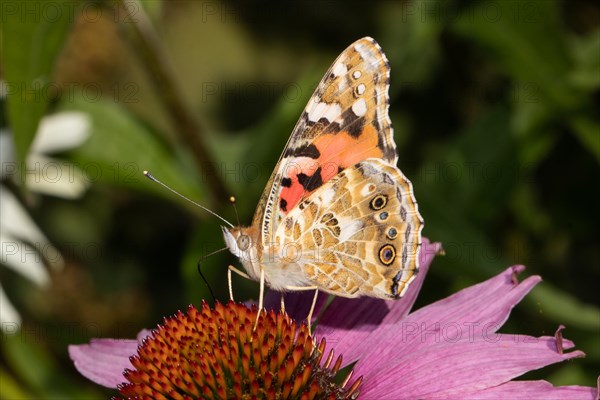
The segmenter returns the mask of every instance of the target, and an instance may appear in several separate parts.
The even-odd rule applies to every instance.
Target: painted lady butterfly
[[[368,296],[385,299],[398,299],[405,293],[418,270],[423,222],[418,210],[411,183],[396,166],[397,156],[389,114],[389,64],[380,46],[372,38],[366,37],[357,41],[343,51],[324,76],[297,123],[263,193],[250,227],[222,227],[228,249],[241,260],[247,274],[231,267],[236,272],[261,283],[260,308],[265,284],[278,291],[317,289],[337,296],[350,297]]]

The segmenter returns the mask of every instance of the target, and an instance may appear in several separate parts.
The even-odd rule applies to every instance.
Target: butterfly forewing
[[[372,38],[362,38],[343,51],[327,72],[312,96],[295,127],[269,182],[255,216],[254,223],[261,223],[262,244],[269,242],[283,217],[303,199],[344,169],[368,158],[380,158],[394,165],[397,161],[396,148],[388,112],[389,64],[379,45]]]

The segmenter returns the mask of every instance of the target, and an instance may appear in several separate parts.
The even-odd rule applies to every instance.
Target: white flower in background
[[[24,165],[19,165],[16,159],[12,135],[7,129],[0,129],[0,180],[12,179],[16,183],[25,182],[28,191],[70,199],[80,197],[89,185],[80,169],[66,161],[49,157],[45,154],[71,149],[80,145],[90,136],[90,120],[86,114],[79,112],[61,112],[42,119]],[[62,268],[65,263],[60,253],[50,242],[37,226],[18,199],[8,188],[0,184],[0,263],[15,271],[39,286],[49,285],[50,277],[44,262],[55,270]],[[21,322],[20,315],[8,299],[0,284],[0,322],[3,330],[14,330],[14,325]]]

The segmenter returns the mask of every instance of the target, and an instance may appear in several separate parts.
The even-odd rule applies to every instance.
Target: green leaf
[[[436,193],[431,200],[441,203],[439,207],[447,207],[450,203],[454,209],[458,207],[469,211],[469,219],[473,222],[482,217],[486,223],[495,213],[501,212],[497,205],[506,199],[522,173],[516,156],[515,145],[508,125],[509,113],[505,108],[498,107],[485,114],[452,143],[448,145],[445,158],[424,166],[419,176],[424,182],[414,181],[415,187],[423,186],[428,193]]]
[[[558,371],[549,376],[547,380],[556,386],[579,385],[589,385],[590,381],[587,375],[591,375],[592,371],[586,371],[581,365],[581,363],[570,363],[562,366],[558,370]]]
[[[523,131],[517,131],[521,128],[515,128],[518,138],[518,158],[521,165],[525,166],[530,170],[534,170],[552,151],[559,137],[559,134],[554,126],[546,128],[546,130],[540,129],[530,130],[524,135],[520,135]]]
[[[573,329],[581,329],[593,332],[600,332],[600,310],[597,306],[583,303],[570,294],[563,291],[547,282],[537,286],[530,294],[527,299],[527,303],[538,307],[545,315],[549,319]]]
[[[27,398],[75,398],[99,398],[92,392],[79,391],[63,374],[63,368],[58,366],[56,357],[47,350],[43,345],[48,338],[44,334],[43,326],[28,326],[19,331],[8,334],[2,334],[1,347],[5,356],[4,359],[10,368],[34,395]],[[2,380],[0,386],[3,386],[2,391],[6,390],[4,380]],[[3,396],[2,398],[16,398]]]
[[[145,12],[146,12],[153,22],[159,21],[161,17],[161,13],[163,8],[163,1],[159,0],[143,0],[138,3],[134,3],[130,2],[126,3],[126,7],[130,7],[129,11],[131,16],[132,15],[134,19],[136,14],[136,9],[138,6],[138,4],[142,6]]]
[[[516,84],[512,97],[514,108],[514,112],[511,117],[511,125],[516,135],[520,138],[524,138],[533,133],[543,129],[545,125],[555,115],[555,111],[545,102],[540,98],[539,90],[535,84],[528,85],[527,90],[525,85]]]
[[[21,387],[17,381],[15,380],[3,370],[0,370],[0,397],[6,399],[24,400],[33,398],[32,394],[27,392],[25,388]]]
[[[77,98],[73,103],[69,103],[69,108],[87,112],[92,120],[90,138],[81,146],[71,153],[73,159],[92,183],[100,182],[158,194],[172,201],[178,202],[199,214],[204,212],[143,176],[143,170],[149,170],[158,178],[182,194],[192,199],[200,201],[206,199],[208,191],[198,176],[188,153],[182,150],[179,154],[170,152],[164,143],[158,141],[149,129],[133,117],[126,109],[115,103],[105,101],[87,102]]]
[[[392,84],[390,91],[403,90],[406,86],[421,85],[431,80],[432,75],[441,58],[440,45],[439,39],[444,27],[444,18],[431,17],[431,11],[444,15],[453,13],[451,2],[438,0],[423,2],[382,2],[378,10],[378,18],[380,22],[382,38],[380,44],[384,48],[392,66]]]
[[[425,164],[413,180],[415,195],[419,202],[419,207],[425,220],[424,235],[435,241],[441,241],[446,251],[446,256],[435,261],[441,265],[433,270],[454,280],[458,274],[482,279],[496,274],[509,264],[499,253],[499,246],[494,246],[481,231],[478,227],[482,224],[488,224],[501,209],[497,205],[505,201],[516,181],[517,172],[503,166],[515,165],[510,136],[507,131],[508,113],[503,109],[496,109],[485,115],[454,142],[447,145],[445,158]]]
[[[15,1],[2,4],[2,29],[4,61],[8,98],[8,117],[13,131],[17,154],[20,159],[24,160],[29,147],[33,140],[40,120],[46,112],[50,98],[48,89],[50,84],[56,58],[63,45],[69,29],[73,21],[75,13],[73,2]]]
[[[575,134],[585,148],[595,156],[596,160],[600,162],[600,124],[597,122],[592,120],[585,116],[578,116],[571,119],[571,125]]]
[[[216,170],[227,189],[227,193],[237,198],[242,198],[245,200],[239,202],[237,206],[241,214],[245,215],[254,211],[251,207],[255,205],[257,199],[252,197],[257,191],[253,186],[257,180],[264,186],[266,180],[262,175],[262,169],[254,159],[247,159],[246,154],[253,141],[251,136],[246,132],[234,135],[227,133],[216,133],[206,136],[207,146],[216,165]],[[231,206],[227,206],[226,210],[232,210]]]
[[[560,17],[558,2],[554,0],[539,0],[526,2],[512,1],[501,2],[487,1],[465,11],[453,26],[453,30],[486,48],[495,61],[500,66],[521,85],[535,85],[546,100],[558,108],[574,109],[580,100],[580,94],[572,88],[564,78],[569,73],[571,66],[565,36]]]
[[[197,304],[203,299],[211,301],[210,291],[201,277],[198,270],[198,263],[200,263],[200,269],[215,295],[223,301],[226,297],[226,275],[224,269],[226,269],[226,264],[217,262],[221,259],[221,254],[205,259],[205,257],[213,251],[223,247],[223,240],[219,237],[221,230],[218,223],[214,223],[211,221],[207,221],[197,228],[189,239],[183,254],[180,270],[184,284],[185,296],[185,301],[191,304]],[[214,243],[220,240],[222,243]]]
[[[581,37],[574,37],[570,43],[570,47],[575,63],[575,67],[568,78],[574,86],[590,91],[597,89],[600,85],[600,30],[596,30],[587,36]]]
[[[552,220],[544,211],[535,196],[534,187],[526,182],[522,182],[517,188],[510,200],[510,206],[515,219],[519,222],[519,226],[532,232],[537,235],[542,236],[552,228]]]

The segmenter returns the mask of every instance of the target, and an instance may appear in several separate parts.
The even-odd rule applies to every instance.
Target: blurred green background
[[[390,113],[400,156],[399,166],[412,181],[425,223],[424,235],[445,245],[447,255],[436,259],[418,300],[419,307],[494,275],[513,263],[526,264],[526,275],[539,274],[545,279],[515,310],[502,331],[551,336],[560,323],[567,325],[565,333],[588,357],[528,374],[525,378],[549,380],[556,385],[575,384],[594,386],[600,367],[599,252],[600,76],[600,5],[593,1],[457,1],[285,2],[151,1],[140,3],[102,2],[2,2],[2,134],[13,137],[13,160],[31,160],[38,123],[44,115],[74,111],[85,112],[89,137],[82,144],[51,154],[64,173],[78,169],[53,195],[40,194],[35,181],[50,181],[50,170],[3,158],[3,190],[11,192],[65,261],[55,268],[41,245],[31,254],[51,277],[46,285],[36,285],[15,267],[0,266],[0,284],[21,320],[18,324],[3,322],[0,385],[1,398],[104,398],[110,394],[77,374],[68,357],[66,346],[96,337],[134,337],[141,328],[155,326],[166,315],[210,297],[195,268],[199,258],[224,246],[218,220],[145,179],[141,172],[147,168],[170,186],[235,221],[228,197],[236,196],[241,223],[250,223],[259,196],[294,125],[319,80],[338,54],[356,39],[369,35],[381,44],[391,63]],[[209,258],[202,266],[218,298],[226,300],[226,267],[234,257],[225,252]],[[257,297],[258,285],[234,277],[235,296],[242,300]],[[87,188],[70,199],[64,198],[75,181]],[[69,132],[59,129],[55,141],[69,137]],[[11,165],[21,165],[20,172],[5,175]]]

